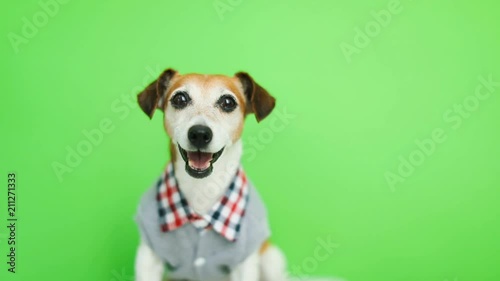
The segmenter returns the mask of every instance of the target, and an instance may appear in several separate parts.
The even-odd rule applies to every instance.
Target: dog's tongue
[[[207,153],[196,151],[198,152],[187,152],[188,156],[189,165],[192,168],[199,170],[204,170],[210,167],[210,162],[212,159],[212,153]]]

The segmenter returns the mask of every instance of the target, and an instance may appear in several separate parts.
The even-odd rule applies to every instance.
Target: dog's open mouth
[[[211,174],[213,168],[212,164],[216,162],[223,152],[224,148],[219,151],[215,153],[203,152],[199,150],[197,151],[185,151],[178,143],[178,147],[181,155],[186,164],[185,168],[188,174],[196,178],[203,178]]]

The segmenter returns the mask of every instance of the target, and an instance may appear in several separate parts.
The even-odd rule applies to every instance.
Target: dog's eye
[[[170,101],[173,107],[177,109],[181,109],[186,107],[190,102],[191,100],[189,96],[186,92],[177,92],[171,99]]]
[[[223,111],[228,112],[232,112],[237,106],[237,104],[235,100],[232,96],[228,95],[224,95],[219,99],[217,103]]]

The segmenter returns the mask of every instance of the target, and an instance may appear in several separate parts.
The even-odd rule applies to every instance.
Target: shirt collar
[[[169,232],[181,227],[187,223],[191,223],[198,229],[204,229],[211,228],[229,241],[235,242],[240,231],[242,220],[244,216],[248,200],[248,184],[246,176],[241,167],[238,168],[237,172],[225,193],[222,197],[211,209],[207,214],[201,215],[197,214],[188,204],[186,199],[179,188],[176,180],[172,163],[169,163],[166,170],[157,183],[157,199],[159,211],[160,225],[162,232]]]

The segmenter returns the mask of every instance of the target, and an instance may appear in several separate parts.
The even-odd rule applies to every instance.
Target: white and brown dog
[[[265,209],[256,191],[247,180],[239,163],[242,155],[242,143],[241,138],[245,117],[253,113],[259,122],[270,114],[275,105],[275,99],[246,73],[239,72],[234,76],[190,74],[182,75],[171,69],[167,69],[138,96],[138,102],[143,111],[151,118],[156,109],[164,111],[164,127],[170,139],[170,149],[171,161],[168,168],[155,185],[143,196],[138,210],[137,219],[141,235],[141,241],[136,256],[135,273],[137,281],[161,281],[165,274],[171,280],[183,280],[278,281],[286,280],[285,260],[280,250],[268,243],[269,233]]]

